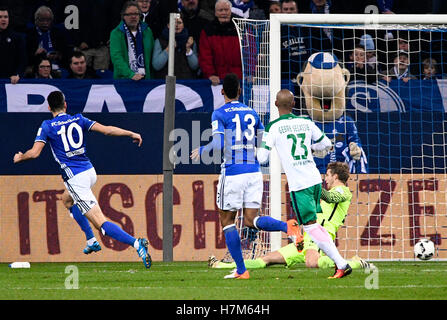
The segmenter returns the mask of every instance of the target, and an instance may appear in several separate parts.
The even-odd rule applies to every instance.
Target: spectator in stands
[[[197,47],[192,36],[189,35],[187,30],[184,26],[182,18],[176,19],[175,38],[174,73],[177,79],[191,79],[196,78],[197,71],[199,67]],[[163,78],[168,74],[169,40],[169,24],[163,31],[160,37],[155,40],[152,64],[153,68],[155,69],[154,78]]]
[[[51,62],[45,57],[41,57],[33,67],[32,72],[27,72],[29,73],[25,74],[25,78],[46,79],[52,79],[60,77],[59,73],[54,73],[52,69]]]
[[[422,51],[426,51],[430,50],[428,46],[432,45],[435,47],[438,42],[436,41],[431,42],[429,38],[424,38],[425,34],[420,32],[404,31],[396,31],[397,47],[397,51],[407,52],[408,56],[408,60],[410,67],[410,73],[416,74],[420,75],[421,73]],[[422,45],[426,45],[426,49],[422,49]]]
[[[332,5],[331,1],[325,0],[311,0],[310,4],[312,12],[313,13],[317,13],[324,14],[331,13],[331,9]]]
[[[387,74],[383,75],[382,77],[385,81],[389,82],[394,79],[399,79],[403,81],[403,82],[407,82],[411,79],[416,79],[416,77],[411,74],[409,70],[409,64],[408,53],[404,51],[399,51],[394,58],[393,61],[394,66],[388,70]]]
[[[54,16],[53,19],[53,24],[60,24],[64,22],[65,16],[64,10],[66,5],[68,5],[68,2],[73,2],[77,0],[25,0],[28,10],[27,19],[29,22],[34,20],[34,15],[38,8],[44,6],[50,8]],[[78,3],[75,4],[78,5]]]
[[[141,11],[141,21],[143,21],[147,23],[149,26],[149,21],[146,21],[146,20],[149,16],[150,15],[151,7],[153,8],[152,4],[152,0],[137,0],[138,5]],[[156,2],[156,0],[153,1]]]
[[[183,18],[183,22],[190,35],[192,36],[199,49],[200,45],[199,43],[201,31],[203,30],[204,26],[214,19],[214,14],[210,17],[208,13],[204,10],[199,8],[199,0],[181,0],[179,6],[179,10]]]
[[[152,0],[140,2],[137,0],[132,0],[141,8],[149,8],[149,12],[143,15],[145,9],[141,10],[141,14],[140,21],[146,23],[151,30],[155,40],[160,35],[163,29],[169,22],[169,14],[178,10],[178,0]],[[111,9],[111,29],[115,28],[121,21],[121,10],[126,2],[130,0],[100,0],[110,3]]]
[[[344,29],[325,27],[319,28],[311,28],[311,35],[313,39],[317,39],[321,43],[316,45],[315,40],[312,41],[312,47],[319,46],[323,51],[330,50],[341,60],[346,48],[352,48],[352,44],[346,44],[354,38],[354,31],[348,28]],[[311,0],[309,8],[312,14],[333,14],[345,13],[343,5],[340,1],[334,0]],[[303,9],[301,13],[306,13]]]
[[[213,85],[218,85],[227,73],[235,73],[242,80],[242,67],[239,41],[235,25],[231,20],[231,2],[227,0],[217,0],[215,7],[215,19],[205,27],[201,34],[199,48],[199,61],[200,67],[203,73],[203,77],[209,79]]]
[[[47,59],[49,58],[41,58],[40,61],[40,63],[36,64],[35,73],[34,71],[35,78],[46,79],[51,79],[53,78],[52,73],[52,69],[51,62]]]
[[[431,58],[427,58],[422,61],[423,74],[421,75],[421,79],[424,80],[430,80],[439,79],[442,77],[439,75],[437,59]]]
[[[0,7],[8,8],[9,20],[10,20],[9,27],[16,32],[25,33],[26,31],[26,26],[29,21],[29,15],[28,11],[29,6],[26,2],[26,0],[0,0]]]
[[[269,14],[274,13],[279,13],[283,12],[281,10],[281,3],[278,1],[271,1],[270,5],[269,6]]]
[[[24,74],[26,65],[25,44],[25,40],[23,36],[13,31],[9,27],[9,10],[5,7],[1,7],[0,10],[0,78],[9,78],[12,84],[16,84]]]
[[[367,63],[366,58],[366,53],[364,47],[358,44],[352,51],[349,56],[349,62],[344,66],[349,70],[351,74],[350,79],[352,81],[363,81],[369,83],[374,83],[377,79],[377,74],[376,69],[372,67]]]
[[[281,13],[285,13],[289,14],[298,13],[298,8],[297,3],[293,0],[283,0],[281,3]]]
[[[361,36],[360,40],[359,45],[362,46],[365,51],[366,55],[366,61],[368,65],[372,68],[376,70],[378,70],[378,64],[376,54],[374,41],[371,35],[367,34],[365,34]]]
[[[154,39],[158,38],[167,23],[168,23],[169,17],[161,13],[161,9],[160,0],[137,0],[138,5],[141,11],[141,21],[146,23],[150,28],[153,34]]]
[[[398,40],[398,50],[400,51],[404,51],[408,53],[410,52],[409,43],[408,39],[403,37],[399,37]]]
[[[304,37],[308,34],[305,29],[294,26],[287,26],[283,25],[281,33],[283,38],[281,42],[282,62],[282,73],[294,72],[294,76],[291,78],[296,78],[296,76],[301,70],[301,68],[310,54],[306,46]],[[280,12],[286,14],[294,14],[298,13],[297,3],[293,0],[282,0],[281,5]],[[290,79],[293,83],[296,79]]]
[[[312,13],[317,14],[324,14],[335,13],[332,7],[332,4],[330,0],[311,0],[310,4]],[[322,28],[323,31],[326,35],[328,39],[333,40],[333,30],[330,28]]]
[[[79,51],[75,51],[72,55],[70,59],[69,69],[69,73],[66,79],[80,79],[78,80],[87,79],[98,79],[99,77],[92,68],[87,66],[85,53]]]
[[[140,18],[141,12],[138,6],[135,2],[129,1],[125,3],[121,12],[122,22],[110,33],[110,51],[111,59],[114,69],[114,79],[131,79],[137,81],[143,79],[150,79],[151,75],[150,71],[152,58],[152,54],[154,43],[153,35],[151,30],[145,22],[140,22]]]
[[[36,11],[34,15],[34,25],[28,29],[27,36],[28,62],[34,64],[41,57],[46,57],[51,61],[53,71],[58,72],[60,68],[66,67],[66,61],[72,50],[67,40],[67,35],[65,30],[53,24],[54,17],[51,9],[45,6],[41,6]]]
[[[87,66],[96,70],[107,70],[110,66],[110,56],[108,44],[110,33],[110,15],[111,9],[110,2],[103,0],[99,1],[83,0],[78,0],[77,4],[79,11],[79,23],[80,27],[79,30],[71,30],[69,31],[75,39],[76,48],[82,51],[85,55]]]

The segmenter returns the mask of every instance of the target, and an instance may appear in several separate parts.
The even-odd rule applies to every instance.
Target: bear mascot
[[[300,85],[302,93],[304,94],[305,106],[307,113],[321,130],[333,143],[333,149],[318,153],[314,153],[315,161],[320,172],[325,173],[328,162],[340,161],[349,163],[351,173],[368,173],[367,159],[360,140],[354,120],[345,114],[345,91],[350,78],[350,72],[339,65],[337,58],[330,53],[326,52],[317,52],[310,56],[304,66],[303,71],[297,76],[297,80]]]

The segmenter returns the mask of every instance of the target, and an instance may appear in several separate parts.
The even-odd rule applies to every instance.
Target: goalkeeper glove
[[[333,151],[333,145],[322,150],[313,150],[313,152],[312,153],[314,157],[323,159],[324,158],[328,155],[327,154]]]
[[[362,150],[355,142],[351,142],[349,145],[350,154],[353,159],[356,160],[360,160],[361,154],[362,154]]]

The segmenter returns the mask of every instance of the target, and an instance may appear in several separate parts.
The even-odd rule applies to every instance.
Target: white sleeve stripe
[[[91,128],[96,122],[97,121],[92,121],[94,122],[89,126],[88,130],[89,132]]]

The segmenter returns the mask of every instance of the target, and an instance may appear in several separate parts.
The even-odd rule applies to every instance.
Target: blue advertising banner
[[[406,83],[401,80],[392,80],[389,84],[383,80],[378,83],[368,84],[362,81],[350,82],[347,88],[347,97],[346,106],[348,111],[367,112],[365,113],[376,112],[447,112],[447,79],[441,79],[437,80],[411,80]]]
[[[116,113],[131,112],[162,113],[165,105],[165,80],[143,80],[139,81],[125,80],[73,80],[69,79],[57,80],[24,80],[17,84],[10,84],[8,80],[2,79],[0,83],[0,112],[48,112],[46,98],[51,91],[59,90],[64,93],[70,113],[76,113],[83,112],[87,113],[104,112]],[[178,80],[176,86],[176,112],[210,112],[224,104],[224,99],[221,93],[222,85],[212,86],[210,80]]]
[[[71,113],[85,112],[89,113],[102,112],[118,113],[129,112],[162,113],[164,109],[165,93],[165,80],[143,80],[139,81],[106,79],[102,80],[73,80],[69,79],[55,80],[23,80],[14,85],[3,79],[0,83],[0,112],[47,112],[46,96],[52,91],[59,90],[64,93]],[[377,84],[367,84],[363,82],[351,82],[348,87],[346,107],[348,111],[367,112],[447,112],[447,78],[438,80],[412,80],[406,83],[400,80],[393,80],[388,84],[382,80]],[[176,87],[176,112],[211,112],[225,103],[221,93],[222,85],[212,86],[209,80],[178,80]],[[257,111],[266,112],[266,108],[269,97],[269,86],[253,86],[252,91],[252,100]]]

